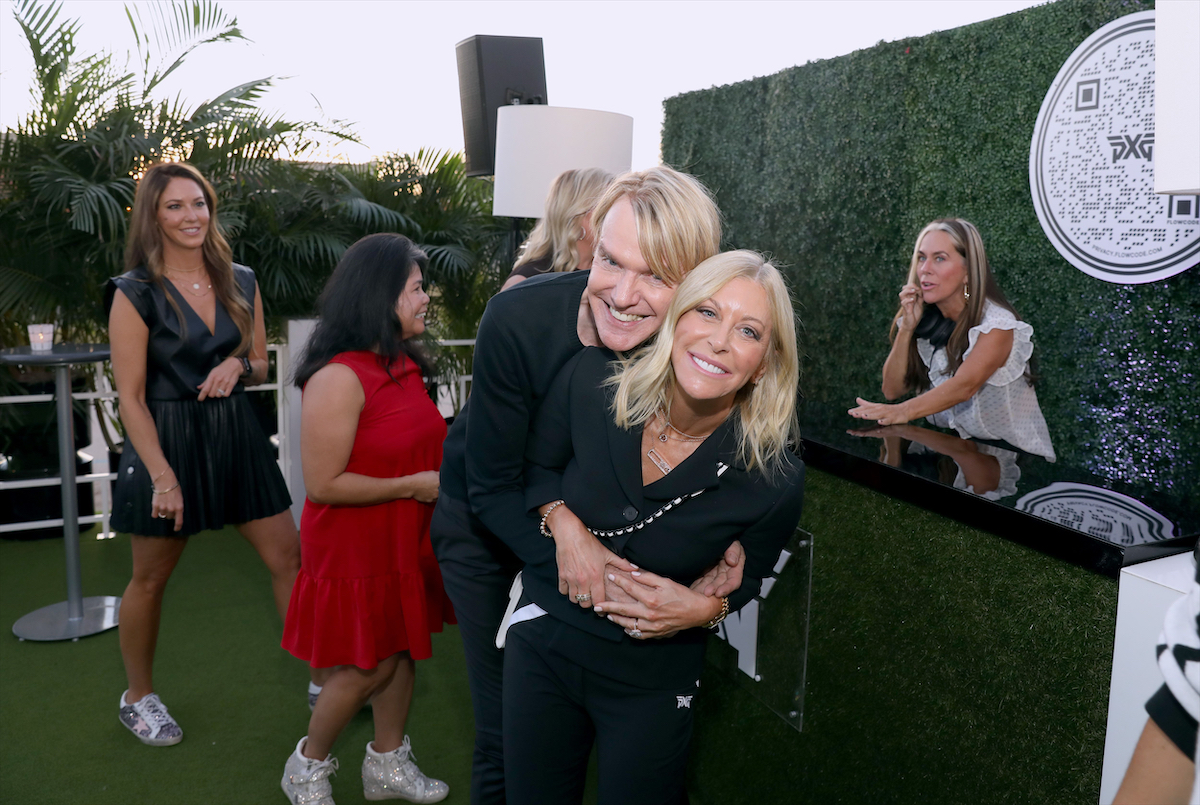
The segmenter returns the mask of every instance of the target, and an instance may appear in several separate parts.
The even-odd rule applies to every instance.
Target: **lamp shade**
[[[1200,195],[1200,47],[1200,3],[1195,0],[1161,0],[1156,4],[1154,173],[1156,193],[1176,195]],[[1197,217],[1193,200],[1190,217]]]
[[[615,174],[625,173],[631,167],[633,118],[622,114],[601,111],[540,105],[515,105],[498,108],[495,160],[493,215],[500,216],[539,218],[543,216],[546,197],[553,181],[562,172],[569,169],[601,168]]]

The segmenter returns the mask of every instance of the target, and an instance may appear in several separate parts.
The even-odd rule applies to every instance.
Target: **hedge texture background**
[[[888,349],[887,334],[917,232],[931,219],[963,216],[979,226],[999,283],[1022,317],[1034,325],[1040,378],[1038,392],[1060,462],[1159,493],[1180,495],[1197,484],[1193,458],[1200,433],[1195,387],[1200,370],[1200,270],[1147,285],[1114,285],[1087,276],[1063,260],[1043,234],[1032,205],[1028,179],[1029,146],[1040,105],[1060,66],[1087,36],[1116,17],[1154,7],[1145,0],[1062,0],[970,26],[890,43],[740,83],[668,98],[663,133],[664,162],[698,176],[713,190],[725,215],[727,248],[755,248],[772,256],[789,273],[802,323],[802,390],[808,399],[850,408],[856,395],[880,401],[880,370]]]

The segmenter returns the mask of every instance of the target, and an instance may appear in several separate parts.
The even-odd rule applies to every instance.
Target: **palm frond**
[[[228,15],[212,0],[187,0],[183,2],[165,2],[158,0],[154,3],[126,6],[126,15],[134,35],[142,68],[142,94],[144,99],[165,79],[182,65],[187,56],[200,45],[245,38],[237,26],[237,19]],[[143,8],[147,10],[146,19],[142,16]]]

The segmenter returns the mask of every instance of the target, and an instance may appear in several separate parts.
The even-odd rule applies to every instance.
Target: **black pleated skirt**
[[[236,393],[227,398],[211,398],[201,402],[196,400],[146,401],[156,426],[161,448],[180,483],[184,501],[182,530],[173,531],[174,519],[158,519],[151,515],[152,494],[150,474],[130,442],[126,440],[114,486],[114,505],[111,523],[115,531],[146,536],[186,537],[204,530],[214,530],[278,514],[291,506],[290,495],[267,440],[244,393]]]

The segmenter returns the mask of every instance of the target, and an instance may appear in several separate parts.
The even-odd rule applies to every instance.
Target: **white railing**
[[[78,523],[82,526],[99,523],[101,527],[96,539],[107,539],[113,536],[109,526],[112,504],[112,483],[116,478],[116,468],[109,466],[107,443],[104,439],[96,407],[89,406],[91,443],[79,452],[92,460],[92,472],[76,476],[77,483],[93,483],[93,509],[100,509],[100,514],[81,515]],[[272,344],[267,347],[268,359],[274,358],[275,373],[273,382],[246,387],[247,391],[274,393],[277,422],[277,429],[272,441],[278,450],[278,463],[285,479],[292,478],[292,445],[293,439],[287,438],[288,424],[287,412],[288,396],[284,393],[289,370],[287,345]],[[119,394],[109,386],[102,363],[94,364],[97,391],[72,393],[73,400],[93,401],[98,400],[109,407],[109,415],[115,418],[114,406]],[[439,393],[439,408],[445,416],[460,410],[467,397],[471,375],[467,374],[453,379],[454,396],[444,400]],[[61,486],[60,476],[0,482],[0,491]],[[32,521],[0,524],[0,533],[61,527],[64,520],[56,518]],[[0,397],[0,405],[54,402],[54,394],[26,394]],[[476,339],[446,339],[438,342],[444,346],[474,346]]]

